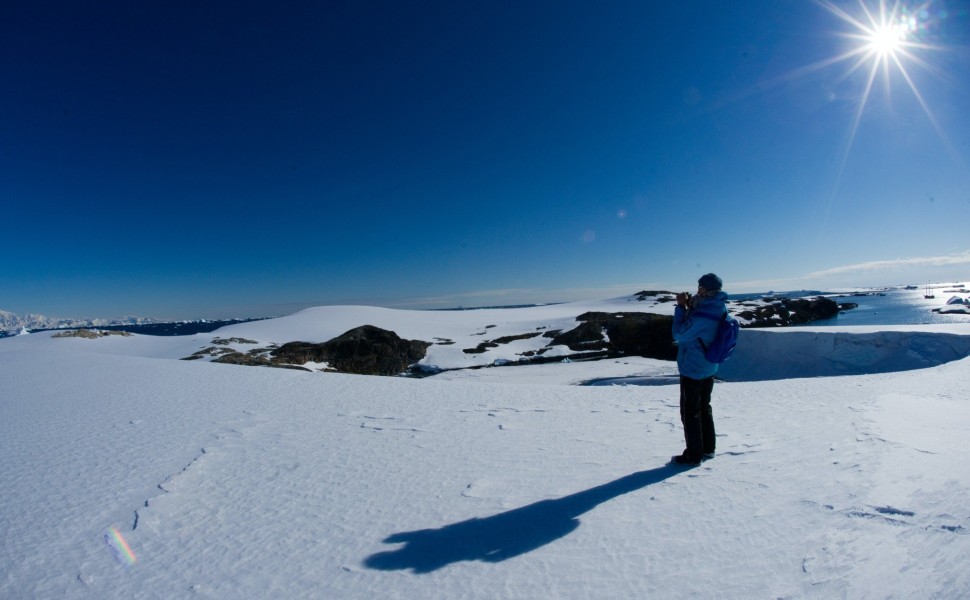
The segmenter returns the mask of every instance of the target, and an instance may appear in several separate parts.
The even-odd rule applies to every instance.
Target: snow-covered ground
[[[693,470],[670,466],[669,457],[684,448],[675,385],[577,386],[591,380],[664,384],[676,373],[675,364],[641,358],[457,370],[418,380],[236,366],[181,360],[220,337],[270,343],[324,341],[365,322],[395,331],[404,338],[454,341],[430,347],[427,364],[447,368],[491,364],[529,349],[530,340],[515,341],[475,356],[461,352],[485,339],[575,325],[575,316],[589,310],[671,310],[618,300],[512,310],[427,312],[332,306],[188,337],[52,338],[50,332],[0,339],[0,598],[962,598],[970,595],[970,472],[966,465],[970,427],[970,325],[746,330],[714,393],[718,456]]]

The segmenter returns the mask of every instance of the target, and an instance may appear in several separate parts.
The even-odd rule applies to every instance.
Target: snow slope
[[[969,327],[960,326],[814,332],[809,329],[744,332],[743,347],[729,364],[740,380],[719,383],[713,392],[719,456],[694,470],[666,464],[683,447],[675,385],[575,387],[572,383],[600,378],[672,375],[676,366],[643,358],[456,371],[421,380],[304,372],[179,360],[220,335],[271,341],[321,341],[356,326],[362,318],[410,338],[473,339],[490,324],[489,336],[567,321],[599,305],[593,303],[502,311],[431,313],[332,306],[186,338],[118,337],[56,340],[43,333],[0,340],[0,531],[0,598],[601,598],[961,598],[970,594],[970,474],[966,467],[970,404],[967,399]],[[129,565],[112,532],[122,535],[135,559]],[[771,370],[758,365],[770,355],[777,358]]]

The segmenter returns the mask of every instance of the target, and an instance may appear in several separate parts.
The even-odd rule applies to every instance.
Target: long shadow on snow
[[[485,518],[475,518],[438,528],[396,533],[385,539],[384,543],[405,543],[401,548],[374,554],[363,560],[364,567],[380,570],[394,570],[409,569],[418,574],[429,573],[455,562],[477,560],[488,562],[499,562],[527,553],[567,535],[580,526],[579,516],[614,498],[643,488],[683,472],[683,468],[667,465],[662,467],[634,473],[608,483],[558,499],[545,500]]]

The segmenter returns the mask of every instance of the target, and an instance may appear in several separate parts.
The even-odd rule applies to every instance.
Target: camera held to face
[[[678,305],[684,307],[688,306],[693,295],[689,292],[681,292],[677,294],[676,299]]]

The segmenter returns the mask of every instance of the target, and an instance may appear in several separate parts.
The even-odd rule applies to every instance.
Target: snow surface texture
[[[960,598],[970,596],[970,473],[966,466],[970,408],[967,396],[969,327],[960,325],[854,329],[744,331],[738,353],[724,367],[739,379],[714,386],[718,456],[691,470],[666,464],[684,447],[675,386],[576,386],[567,384],[606,378],[626,382],[672,382],[674,364],[640,358],[453,371],[426,379],[384,378],[180,361],[216,336],[272,341],[322,341],[367,321],[410,338],[461,338],[477,332],[542,326],[602,307],[590,303],[508,311],[431,313],[345,307],[310,310],[282,319],[233,326],[207,336],[51,338],[49,333],[0,339],[0,531],[0,598]],[[476,360],[450,353],[458,343],[431,357],[442,363]]]

